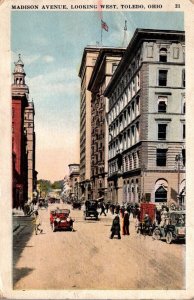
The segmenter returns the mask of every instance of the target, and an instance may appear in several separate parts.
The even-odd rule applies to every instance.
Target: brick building
[[[13,74],[14,78],[14,82],[12,85],[12,152],[13,174],[13,207],[23,207],[24,203],[28,201],[30,194],[30,200],[32,200],[32,195],[34,184],[34,180],[36,175],[35,166],[35,145],[34,140],[35,136],[34,131],[34,126],[32,136],[27,124],[28,122],[34,124],[34,109],[29,101],[29,89],[25,82],[25,76],[24,65],[19,54],[19,58],[15,66]],[[32,109],[32,119],[30,122],[27,116]],[[34,176],[31,175],[32,172]]]
[[[185,35],[183,31],[137,29],[134,34],[128,46],[125,54],[117,68],[104,94],[109,100],[108,120],[109,124],[109,155],[108,194],[111,201],[117,203],[138,202],[142,199],[159,203],[184,202],[185,188],[185,41]]]

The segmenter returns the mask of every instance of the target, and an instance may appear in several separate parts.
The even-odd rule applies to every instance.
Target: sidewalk
[[[28,223],[32,221],[33,217],[27,216],[25,216],[23,210],[17,209],[13,209],[12,212],[12,219],[13,229],[13,233],[16,234],[20,231],[20,229],[24,228]]]

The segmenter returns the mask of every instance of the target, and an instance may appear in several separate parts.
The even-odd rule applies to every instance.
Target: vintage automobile
[[[97,210],[98,202],[95,200],[90,200],[89,202],[89,200],[85,202],[84,218],[86,220],[88,218],[93,218],[97,220],[98,220],[98,214],[99,214]]]
[[[54,232],[57,230],[65,230],[74,231],[73,227],[73,223],[74,221],[70,216],[70,210],[68,209],[60,209],[56,208],[58,209],[52,210],[50,212],[50,222],[53,232]]]
[[[139,220],[137,228],[137,233],[140,233],[146,235],[152,235],[153,231],[155,227],[155,214],[156,208],[154,203],[141,203],[140,208],[139,217],[138,215]]]
[[[72,209],[77,209],[81,210],[81,202],[75,201],[72,203]]]
[[[170,244],[173,241],[180,240],[180,239],[184,240],[186,236],[185,217],[185,211],[169,211],[168,216],[164,225],[163,226],[159,225],[154,229],[153,234],[153,239],[160,240],[166,240],[166,243]]]

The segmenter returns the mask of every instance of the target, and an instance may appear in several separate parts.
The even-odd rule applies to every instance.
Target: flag
[[[108,32],[108,28],[109,29],[107,24],[102,20],[101,21],[101,28]]]

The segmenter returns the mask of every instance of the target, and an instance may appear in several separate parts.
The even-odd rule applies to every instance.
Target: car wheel
[[[172,242],[172,234],[169,230],[169,232],[167,232],[166,237],[166,243],[169,244]]]
[[[152,239],[159,240],[160,240],[160,230],[156,228],[153,232],[152,237],[154,238]]]
[[[52,231],[55,232],[56,230],[54,223],[52,225]]]

